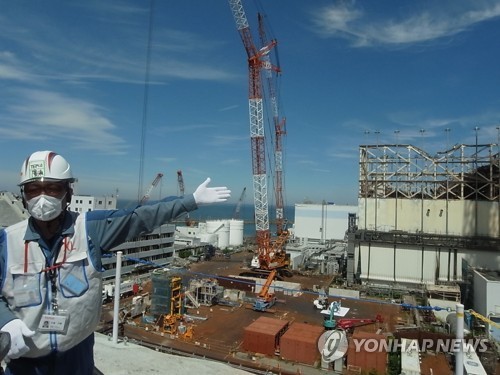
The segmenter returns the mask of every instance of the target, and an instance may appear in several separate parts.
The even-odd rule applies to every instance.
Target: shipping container
[[[242,347],[244,351],[265,354],[263,355],[273,356],[278,349],[280,338],[287,329],[289,325],[289,321],[277,319],[262,316],[245,328],[244,331],[243,343]]]
[[[312,365],[320,358],[320,353],[317,345],[319,338],[324,331],[324,327],[303,323],[293,322],[281,338],[279,347],[280,351],[280,355],[283,359],[305,364]]]
[[[347,354],[347,367],[358,367],[367,372],[374,370],[381,374],[385,374],[387,370],[387,353],[385,349],[386,347],[384,343],[387,338],[383,335],[359,331],[355,331],[349,340],[349,344]],[[356,340],[358,343],[362,342],[366,343],[366,348],[359,344],[361,350],[357,351],[354,343]]]

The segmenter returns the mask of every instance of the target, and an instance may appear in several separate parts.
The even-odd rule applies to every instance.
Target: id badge
[[[43,314],[38,327],[38,331],[43,332],[53,332],[65,334],[68,325],[69,317],[65,314],[60,312],[57,315],[53,314]]]

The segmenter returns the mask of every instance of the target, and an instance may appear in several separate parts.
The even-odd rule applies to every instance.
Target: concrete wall
[[[387,231],[399,230],[414,233],[420,232],[438,234],[444,234],[464,236],[473,236],[500,237],[500,215],[499,202],[471,201],[421,200],[360,198],[358,202],[359,210],[359,218],[358,225],[360,229]]]
[[[360,278],[365,281],[380,281],[433,284],[437,281],[458,281],[463,279],[462,268],[464,261],[472,267],[495,269],[500,269],[500,253],[495,255],[487,252],[481,252],[464,249],[459,249],[431,246],[424,246],[414,247],[401,245],[372,243],[361,243],[355,248],[354,261],[354,272],[356,273],[360,264],[361,269]]]
[[[294,231],[295,237],[312,239],[321,241],[336,240],[343,240],[348,226],[348,217],[349,213],[357,214],[358,207],[354,206],[326,204],[295,204]]]

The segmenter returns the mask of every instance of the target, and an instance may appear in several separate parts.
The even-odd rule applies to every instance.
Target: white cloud
[[[450,37],[465,31],[477,24],[500,16],[500,4],[496,1],[442,1],[428,4],[426,9],[422,9],[422,2],[414,2],[420,7],[411,9],[407,16],[403,16],[397,19],[377,18],[377,15],[364,12],[354,3],[337,3],[317,10],[313,15],[313,21],[317,33],[326,37],[340,37],[350,40],[354,46],[392,45],[397,46],[431,42],[446,37]]]
[[[93,103],[83,100],[64,96],[56,92],[31,89],[18,89],[10,92],[9,102],[1,113],[0,129],[4,142],[6,137],[16,139],[34,140],[59,138],[71,143],[74,148],[97,151],[109,154],[122,154],[126,149],[126,145],[123,139],[113,134],[117,129],[115,125],[101,113],[105,111]]]

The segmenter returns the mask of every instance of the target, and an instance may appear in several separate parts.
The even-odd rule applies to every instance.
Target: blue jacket
[[[10,227],[0,231],[0,286],[2,290],[0,305],[0,327],[13,319],[23,317],[22,310],[13,303],[13,291],[8,289],[13,287],[12,275],[6,267],[10,264],[7,254],[14,249],[23,253],[42,250],[46,261],[45,267],[53,266],[55,259],[64,247],[63,245],[68,238],[86,238],[86,257],[94,270],[102,271],[101,257],[105,253],[124,242],[136,238],[142,234],[150,232],[161,225],[170,221],[183,213],[195,210],[197,207],[192,194],[181,199],[167,198],[156,204],[140,206],[130,210],[101,210],[87,212],[81,215],[66,211],[61,232],[49,244],[43,240],[30,219],[16,225],[19,233],[19,243],[11,243],[15,237],[10,234]],[[60,349],[56,339],[42,341],[47,347],[28,353],[25,357],[38,357],[38,353],[51,353],[40,359],[40,363],[46,363],[46,358],[57,358],[52,361],[55,365],[76,361],[86,363],[93,368],[93,334],[88,335],[83,330],[91,331],[88,326],[79,328],[83,322],[70,317],[68,325],[74,324],[68,332],[80,333],[79,337]],[[38,315],[50,310],[50,281],[40,273],[40,278],[42,285],[40,294],[47,294],[39,298],[39,305],[28,307],[34,317],[33,310],[39,310]],[[85,291],[82,287],[78,294],[69,297],[78,297],[79,303],[96,304],[95,293]],[[14,370],[17,365],[31,363],[28,367],[19,368],[15,373],[32,373],[26,371],[38,358],[30,359],[22,358],[18,360],[12,360],[9,366]],[[59,275],[57,289],[58,300],[69,295]],[[100,279],[101,273],[91,271],[80,280],[87,281],[86,277]],[[73,366],[65,371],[60,368],[56,373],[68,373],[75,374],[77,369]],[[101,284],[89,282],[81,283],[77,280],[76,285],[84,284],[94,288]],[[36,330],[38,325],[31,319],[29,329]],[[53,334],[37,332],[35,336],[42,335],[48,336]],[[92,374],[83,369],[82,374]],[[100,303],[94,310],[100,311]],[[62,273],[63,266],[56,271]],[[34,252],[31,259],[36,259]],[[96,293],[101,296],[100,289]],[[47,372],[32,372],[43,374]],[[82,224],[75,227],[78,222]]]

